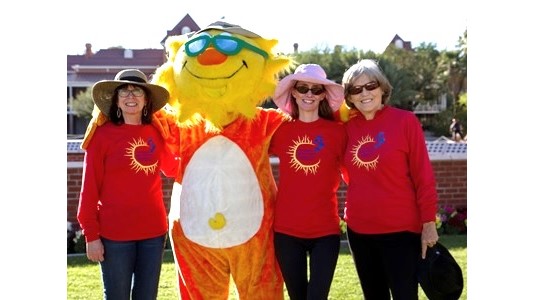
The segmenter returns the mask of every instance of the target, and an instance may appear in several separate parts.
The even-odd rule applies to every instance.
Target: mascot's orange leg
[[[228,299],[230,283],[230,279],[229,268],[226,262],[218,257],[211,249],[204,247],[192,242],[186,238],[178,221],[174,221],[171,232],[172,244],[178,270],[177,274],[181,299],[204,300]]]
[[[240,299],[274,300],[283,299],[283,280],[275,258],[271,235],[261,231],[248,242],[240,246],[219,249],[207,248],[192,242],[186,238],[178,221],[173,221],[171,232],[172,244],[178,270],[178,279],[181,299],[207,299],[212,300],[228,298],[230,285],[230,276],[232,276],[238,291]]]
[[[251,240],[240,246],[230,248],[228,251],[229,258],[231,262],[231,273],[239,294],[239,299],[260,300],[283,300],[283,279],[275,256],[271,231],[261,230]]]

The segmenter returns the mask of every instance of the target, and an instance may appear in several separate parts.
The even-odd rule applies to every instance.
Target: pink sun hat
[[[292,109],[291,100],[291,89],[295,86],[296,82],[301,81],[309,82],[323,85],[326,91],[326,98],[331,108],[334,112],[339,109],[344,100],[344,88],[335,82],[327,79],[327,75],[321,66],[316,64],[302,64],[295,69],[294,73],[286,76],[279,82],[274,93],[273,100],[276,105],[283,111],[286,113],[291,114]]]

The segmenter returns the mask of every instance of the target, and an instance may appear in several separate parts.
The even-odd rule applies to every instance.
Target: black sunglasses
[[[350,95],[355,95],[360,94],[363,90],[363,88],[367,90],[367,91],[371,91],[379,87],[380,86],[379,82],[375,81],[371,81],[363,85],[355,86],[351,86],[347,89],[347,93]]]
[[[309,88],[306,86],[300,85],[302,86],[295,86],[296,91],[300,93],[301,94],[308,94],[306,93],[310,90],[313,95],[322,95],[320,94],[324,93],[325,89],[321,87],[317,87]]]

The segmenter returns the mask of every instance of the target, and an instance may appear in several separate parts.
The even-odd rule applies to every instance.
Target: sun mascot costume
[[[193,34],[169,37],[165,44],[168,57],[166,62],[156,70],[152,82],[166,88],[170,94],[169,105],[155,115],[158,125],[167,143],[180,158],[180,167],[174,184],[169,218],[171,239],[176,265],[181,299],[228,299],[231,278],[235,284],[240,299],[283,299],[283,281],[274,253],[272,227],[274,202],[276,189],[268,154],[268,146],[273,133],[288,118],[278,110],[258,107],[273,94],[280,74],[288,71],[294,63],[290,57],[273,53],[277,40],[266,39],[237,25],[218,21]]]

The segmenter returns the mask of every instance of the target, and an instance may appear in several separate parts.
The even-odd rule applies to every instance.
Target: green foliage
[[[390,104],[397,107],[411,111],[415,110],[416,106],[430,102],[435,103],[441,94],[446,94],[448,100],[446,109],[431,118],[421,119],[424,129],[432,132],[436,136],[444,136],[449,137],[449,127],[452,117],[458,119],[463,127],[463,134],[467,135],[466,74],[466,46],[463,50],[438,52],[433,45],[422,44],[411,53],[401,49],[390,48],[384,53],[380,55],[370,52],[365,52],[354,49],[347,51],[337,46],[332,53],[329,49],[320,50],[316,49],[296,54],[295,59],[298,65],[304,63],[316,63],[322,66],[331,80],[341,83],[344,72],[359,60],[365,58],[376,59],[393,86]]]
[[[393,47],[388,47],[382,56],[380,63],[381,67],[393,86],[393,91],[391,99],[391,104],[400,108],[412,111],[420,104],[424,104],[429,101],[435,101],[444,89],[442,83],[436,80],[435,72],[439,55],[439,52],[435,49],[435,45],[423,43],[413,51],[408,51]]]
[[[426,125],[426,130],[433,132],[434,135],[438,137],[443,136],[451,138],[449,131],[449,127],[451,123],[451,119],[453,118],[453,113],[449,108],[437,115],[424,125]]]
[[[456,208],[450,205],[449,205],[439,207],[437,214],[436,221],[436,225],[439,235],[446,234],[467,234],[467,207],[460,208]]]
[[[455,106],[450,105],[446,110],[440,113],[433,118],[431,120],[427,125],[427,129],[433,132],[437,136],[445,136],[450,138],[449,127],[451,123],[452,118],[456,118],[461,124],[463,128],[463,135],[466,136],[467,134],[467,93],[460,93],[459,100]]]
[[[419,102],[415,100],[420,98],[419,93],[414,88],[415,77],[413,73],[406,68],[401,68],[398,64],[391,60],[384,58],[379,62],[380,66],[393,87],[389,104],[396,107],[411,111],[413,111],[417,102]]]
[[[459,40],[460,49],[452,51],[444,51],[440,54],[438,62],[436,76],[437,80],[446,84],[445,92],[451,97],[450,106],[452,115],[457,115],[464,108],[466,111],[466,106],[462,107],[459,101],[461,93],[466,93],[467,77],[467,59],[466,36],[466,30],[464,34]],[[465,120],[460,120],[464,126],[466,124]]]
[[[85,237],[81,232],[78,232],[76,237],[74,240],[75,245],[74,247],[75,253],[86,253],[86,246]]]
[[[461,93],[458,98],[458,100],[455,113],[455,118],[460,121],[461,124],[463,129],[463,134],[466,138],[467,134],[467,93]]]
[[[72,108],[76,115],[76,116],[81,117],[88,119],[91,119],[94,105],[92,98],[92,88],[89,88],[83,92],[78,93],[72,100]]]
[[[331,80],[341,84],[344,72],[362,58],[376,59],[393,86],[390,104],[400,108],[412,111],[420,104],[435,104],[441,95],[447,95],[448,101],[446,110],[434,117],[420,120],[425,129],[432,131],[438,136],[443,135],[448,137],[448,128],[452,117],[456,117],[463,126],[463,132],[466,133],[466,100],[464,106],[461,101],[462,97],[466,98],[467,54],[467,30],[458,39],[457,49],[450,51],[438,51],[433,43],[423,43],[411,51],[389,46],[381,55],[373,52],[354,49],[347,50],[341,46],[335,46],[333,50],[327,47],[323,49],[315,48],[308,51],[291,54],[296,62],[296,66],[305,63],[315,63],[322,66]]]
[[[340,222],[339,227],[340,225],[340,230],[341,234],[346,234],[347,230],[347,223],[343,220],[341,218]]]
[[[359,60],[363,58],[373,58],[377,59],[378,55],[371,51],[365,52],[354,49],[347,51],[341,46],[336,46],[332,52],[328,47],[322,50],[315,48],[309,51],[301,52],[294,55],[293,56],[298,65],[312,63],[319,64],[325,71],[328,76],[328,78],[340,84],[345,71]]]

